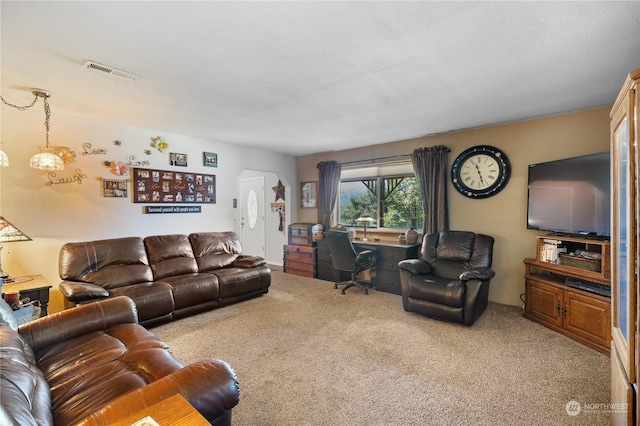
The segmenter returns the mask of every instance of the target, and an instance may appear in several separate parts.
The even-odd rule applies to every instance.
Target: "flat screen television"
[[[611,176],[610,153],[606,152],[528,165],[528,201],[527,228],[553,232],[551,233],[603,237],[610,237],[611,203]]]

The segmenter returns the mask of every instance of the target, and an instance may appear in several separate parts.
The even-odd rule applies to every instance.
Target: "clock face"
[[[508,159],[504,153],[498,149],[490,146],[483,145],[470,148],[465,151],[457,157],[452,167],[451,176],[454,187],[462,194],[470,198],[486,198],[495,195],[504,188],[510,176],[510,164]]]

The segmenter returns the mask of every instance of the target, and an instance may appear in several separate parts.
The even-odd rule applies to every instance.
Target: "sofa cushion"
[[[242,249],[238,235],[234,232],[229,231],[225,232],[194,233],[189,235],[189,239],[192,245],[194,255],[197,261],[198,267],[201,272],[205,272],[230,266],[242,252]]]
[[[409,284],[408,297],[428,301],[447,306],[460,308],[464,306],[465,285],[458,280],[452,280],[432,275],[412,275],[409,280]]]
[[[262,291],[266,293],[270,284],[270,269],[266,266],[248,269],[242,268],[226,268],[212,271],[218,278],[220,290],[220,299],[239,296],[246,294],[251,294],[257,291]]]
[[[49,388],[43,374],[35,365],[35,357],[31,349],[17,331],[6,325],[0,325],[0,369],[0,425],[30,425],[37,426],[54,424],[51,412],[51,402]]]
[[[471,256],[475,235],[475,233],[463,231],[451,231],[447,232],[443,232],[439,234],[437,248],[437,257],[445,260],[460,261],[469,260]]]
[[[198,268],[189,239],[186,235],[178,234],[164,235],[145,237],[144,244],[155,281],[159,281],[166,277],[195,273],[198,272]]]
[[[170,315],[174,308],[174,303],[172,289],[169,284],[162,282],[147,282],[111,289],[110,294],[111,297],[122,296],[126,296],[132,299],[135,303],[138,315],[138,321],[142,323],[150,319]]]
[[[42,371],[51,389],[51,398],[55,424],[72,424],[107,405],[122,395],[145,386],[181,368],[181,364],[173,357],[165,344],[137,323],[128,323],[112,326],[102,331],[94,331],[47,347],[36,352],[38,368]]]
[[[141,282],[153,281],[153,276],[142,239],[138,237],[126,237],[122,238],[71,243],[64,244],[59,254],[59,269],[60,277],[64,280],[92,283],[107,289],[115,288]]]
[[[219,297],[219,285],[218,278],[214,275],[207,273],[194,273],[180,275],[163,277],[163,282],[170,286],[173,295],[174,305],[174,311],[207,302],[216,301]]]

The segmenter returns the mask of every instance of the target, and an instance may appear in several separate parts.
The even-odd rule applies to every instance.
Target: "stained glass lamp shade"
[[[3,247],[1,243],[7,242],[24,241],[30,241],[31,239],[19,229],[15,227],[8,221],[4,217],[0,217],[0,278],[7,278],[9,275],[2,270],[1,259],[1,251]]]

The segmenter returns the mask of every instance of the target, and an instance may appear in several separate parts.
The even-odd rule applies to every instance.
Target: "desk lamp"
[[[356,222],[363,222],[364,230],[364,236],[363,241],[366,242],[368,241],[367,236],[367,223],[372,223],[376,220],[370,217],[360,217],[356,219]]]
[[[15,227],[8,221],[4,217],[0,217],[0,279],[8,281],[9,275],[2,270],[1,259],[1,251],[3,247],[1,243],[5,242],[24,241],[31,241],[31,238],[26,235],[19,229]]]

